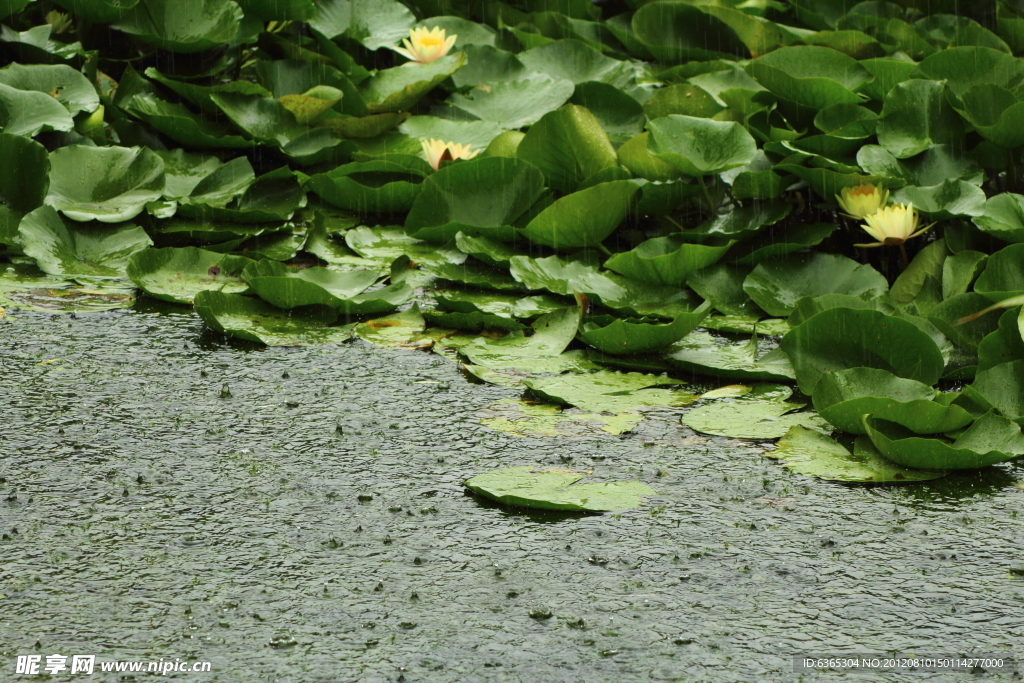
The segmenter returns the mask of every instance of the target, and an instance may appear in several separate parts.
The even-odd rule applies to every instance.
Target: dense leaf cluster
[[[696,430],[753,438],[786,437],[777,453],[794,469],[817,476],[862,481],[918,481],[939,475],[920,471],[979,467],[1024,455],[1024,182],[1024,5],[1018,0],[958,4],[952,0],[847,3],[841,0],[406,0],[0,0],[0,259],[0,303],[12,308],[93,309],[129,305],[135,291],[194,308],[214,330],[265,345],[340,342],[355,334],[379,344],[435,350],[483,381],[522,387],[552,405],[575,406],[613,432],[628,429],[641,406],[703,403],[683,417]],[[836,194],[867,183],[888,189],[890,202],[912,206],[934,229],[898,248],[861,249],[863,230],[837,210]],[[668,387],[690,373],[746,381],[796,382],[818,413],[798,413],[789,388],[770,385],[695,396]],[[393,50],[419,26],[458,35],[452,51],[419,64]],[[436,169],[422,151],[428,140],[470,146],[475,154],[448,154]],[[821,434],[834,429],[860,435],[853,452]]]

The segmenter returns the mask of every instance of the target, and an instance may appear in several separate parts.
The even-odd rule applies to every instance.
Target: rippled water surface
[[[212,674],[167,674],[168,679],[214,681],[378,682],[827,681],[841,674],[793,673],[793,655],[908,652],[924,655],[1012,652],[1024,658],[1024,578],[1010,571],[1024,566],[1023,467],[1008,465],[929,484],[890,488],[839,485],[790,474],[753,443],[698,436],[678,424],[678,414],[653,412],[632,435],[529,439],[493,431],[477,423],[477,411],[518,391],[468,383],[452,363],[425,352],[381,350],[361,343],[313,348],[247,348],[207,334],[192,313],[120,312],[78,316],[13,313],[0,324],[0,680],[12,680],[16,654],[93,653],[100,660],[210,660]],[[640,509],[600,516],[541,514],[504,509],[467,495],[460,482],[488,469],[536,463],[594,470],[594,478],[641,479],[660,493]],[[858,681],[964,681],[968,674],[861,672]],[[137,680],[99,673],[53,680]],[[1020,680],[1007,673],[981,680]]]

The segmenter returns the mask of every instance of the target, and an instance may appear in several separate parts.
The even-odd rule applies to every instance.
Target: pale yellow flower
[[[860,186],[843,188],[840,195],[836,195],[836,199],[844,211],[851,217],[857,219],[863,219],[886,206],[889,195],[888,190],[871,184],[860,185]]]
[[[426,158],[433,169],[438,170],[442,161],[449,161],[457,159],[471,159],[477,155],[481,150],[471,150],[472,145],[468,144],[464,145],[451,142],[446,142],[436,139],[431,139],[428,141],[420,141]]]
[[[414,62],[422,64],[430,63],[448,54],[455,42],[457,35],[446,36],[446,30],[436,27],[429,30],[425,27],[421,27],[410,30],[410,38],[403,39],[404,48],[398,47],[393,49]]]
[[[922,234],[932,227],[934,223],[922,229],[917,230],[919,218],[913,207],[913,203],[907,205],[899,204],[883,208],[875,213],[865,217],[867,224],[861,226],[865,231],[879,242],[874,243],[854,245],[860,247],[870,247],[902,245],[907,240]]]

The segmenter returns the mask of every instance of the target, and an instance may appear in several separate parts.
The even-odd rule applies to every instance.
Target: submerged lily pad
[[[636,411],[644,407],[673,405],[680,406],[693,402],[697,397],[691,394],[672,390],[650,388],[662,385],[685,384],[681,380],[641,373],[625,373],[603,370],[590,373],[571,373],[554,376],[525,379],[521,382],[539,397],[557,404],[572,405],[584,410],[599,412],[616,413]]]
[[[91,283],[86,287],[66,278],[44,274],[36,268],[19,265],[8,265],[6,269],[0,269],[0,308],[6,307],[9,312],[14,309],[55,313],[68,311],[83,312],[101,311],[131,307],[135,300],[133,287],[123,287],[116,280],[102,286]]]
[[[900,378],[882,369],[859,367],[837,372],[825,372],[818,380],[813,398],[814,406],[823,417],[841,430],[856,434],[865,434],[862,419],[865,414],[897,423],[919,434],[931,434],[954,431],[968,425],[974,420],[973,416],[961,407],[936,400],[936,391],[930,386],[910,379]]]
[[[179,248],[147,249],[136,252],[130,257],[126,271],[128,277],[141,289],[154,298],[190,305],[198,292],[206,289],[238,294],[247,293],[250,287],[241,279],[242,268],[253,262],[248,258],[213,252],[194,247]]]
[[[564,470],[537,470],[533,467],[516,467],[478,475],[466,481],[464,485],[475,492],[505,505],[546,509],[599,512],[630,509],[642,505],[641,496],[656,495],[655,491],[638,481],[595,483],[570,486],[588,475]]]
[[[502,399],[491,404],[477,412],[478,420],[484,425],[494,430],[522,437],[545,438],[555,437],[581,439],[596,439],[626,433],[635,428],[643,418],[642,413],[632,412],[616,414],[605,414],[589,413],[576,409],[565,409],[556,405],[535,403],[513,399]],[[502,386],[518,387],[520,382],[506,383],[496,381],[498,373],[474,366],[466,366],[472,373],[485,381]]]
[[[1024,455],[1024,438],[1020,425],[990,411],[981,417],[954,441],[936,438],[923,438],[896,423],[864,416],[864,427],[874,446],[888,459],[904,466],[925,469],[974,469],[1010,460]]]
[[[778,443],[776,450],[767,452],[768,456],[782,461],[787,468],[797,473],[828,480],[873,483],[901,483],[932,480],[945,476],[946,472],[906,468],[890,461],[879,454],[867,439],[858,437],[853,455],[841,444],[820,431],[797,425],[792,427]]]
[[[735,438],[756,439],[771,439],[783,437],[794,424],[822,431],[830,431],[828,423],[815,412],[790,412],[806,407],[801,403],[791,403],[786,400],[792,393],[788,387],[776,385],[761,385],[740,396],[730,397],[689,410],[681,418],[681,423],[699,432]]]
[[[344,342],[352,336],[352,329],[350,325],[335,327],[329,326],[337,320],[337,311],[329,307],[317,306],[288,310],[279,309],[257,298],[204,289],[195,295],[194,302],[196,312],[211,329],[241,339],[273,346],[294,346]]]

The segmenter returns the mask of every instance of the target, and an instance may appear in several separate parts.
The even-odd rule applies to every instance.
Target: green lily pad
[[[369,50],[375,50],[396,45],[416,23],[415,17],[408,7],[396,0],[324,0],[316,3],[316,16],[309,21],[309,26],[329,38],[336,38],[343,35],[360,43]]]
[[[945,476],[946,472],[905,468],[887,460],[863,437],[857,439],[853,454],[835,440],[819,431],[796,425],[779,441],[776,450],[765,453],[770,457],[781,460],[785,467],[797,473],[828,480],[873,483],[902,483],[932,480]]]
[[[521,332],[514,332],[498,339],[479,337],[461,348],[461,353],[470,359],[473,363],[495,370],[507,368],[517,368],[530,371],[531,364],[539,358],[558,357],[574,339],[579,325],[580,313],[579,308],[566,308],[540,317],[532,324],[533,334],[527,337]]]
[[[549,186],[563,193],[573,192],[585,180],[604,168],[618,166],[618,161],[614,148],[600,124],[590,111],[584,107],[570,104],[546,114],[531,127],[517,148],[517,156],[537,167],[544,175]]]
[[[526,326],[508,317],[480,312],[472,312],[466,313],[458,312],[424,311],[423,316],[428,323],[442,328],[479,331],[487,329],[503,329],[512,331],[525,330]]]
[[[243,160],[226,164],[193,190],[189,198],[179,203],[178,215],[206,220],[227,221],[245,223],[286,221],[292,217],[297,209],[305,205],[306,197],[298,178],[287,165],[261,176],[250,184],[248,163]],[[244,193],[238,193],[244,187]]]
[[[176,52],[189,53],[211,49],[231,41],[238,33],[243,14],[241,8],[232,0],[141,0],[118,21],[112,27],[156,47]]]
[[[226,148],[249,148],[255,145],[252,141],[242,136],[231,134],[231,128],[227,126],[195,114],[182,104],[171,103],[160,99],[153,93],[141,93],[134,96],[122,105],[125,111],[140,119],[178,143],[201,149]]]
[[[355,252],[364,258],[393,260],[403,255],[408,256],[413,262],[424,265],[445,263],[460,264],[465,263],[466,255],[455,249],[441,247],[413,238],[400,229],[361,226],[345,232],[345,243]]]
[[[31,137],[45,131],[69,131],[73,129],[74,122],[67,109],[49,94],[20,89],[0,84],[0,128],[4,133]]]
[[[465,486],[476,493],[508,506],[574,511],[598,512],[632,509],[642,504],[641,496],[656,495],[655,491],[638,481],[594,483],[568,486],[588,475],[564,470],[537,470],[533,467],[516,467],[478,475],[466,481]]]
[[[749,63],[745,69],[757,82],[780,97],[817,111],[836,104],[860,104],[861,99],[855,92],[872,79],[871,74],[854,59],[839,51],[827,47],[813,46],[791,46],[775,50]]]
[[[373,320],[359,323],[354,327],[354,333],[363,340],[381,347],[408,348],[416,348],[425,325],[425,321],[416,304],[411,309]]]
[[[833,223],[815,223],[795,226],[788,226],[769,235],[733,246],[725,256],[726,261],[743,265],[753,265],[790,254],[819,244],[835,231],[836,227]]]
[[[721,246],[685,243],[678,234],[647,240],[630,251],[616,254],[606,261],[605,267],[636,280],[669,286],[673,285],[678,286],[684,284],[690,273],[716,263],[729,249],[731,242]]]
[[[523,291],[523,286],[502,269],[492,268],[487,265],[468,260],[463,264],[440,263],[425,264],[424,268],[437,278],[470,286],[501,291]]]
[[[983,84],[992,84],[1007,88],[1014,88],[1020,84],[1024,78],[1024,67],[1019,60],[1004,52],[987,47],[971,46],[963,46],[941,50],[921,61],[913,75],[916,78],[947,81],[951,91],[961,98],[974,87]]]
[[[865,145],[857,152],[857,163],[868,173],[879,176],[886,176],[904,179],[908,185],[920,187],[932,187],[941,185],[948,180],[962,180],[975,185],[980,185],[984,179],[984,172],[977,162],[964,155],[949,145],[933,145],[919,155],[905,159],[898,159],[886,149],[878,145]]]
[[[406,218],[405,229],[416,238],[445,243],[454,238],[460,232],[469,235],[479,234],[499,239],[514,238],[515,232],[509,227],[532,206],[544,193],[544,177],[538,169],[525,161],[500,157],[482,157],[446,166],[426,179]]]
[[[470,145],[472,149],[485,149],[490,142],[505,131],[504,127],[496,123],[488,121],[473,121],[453,120],[431,116],[412,116],[401,123],[398,129],[401,133],[418,140],[438,139],[447,142],[454,142],[466,145]]]
[[[996,302],[1024,294],[1024,263],[1021,262],[1024,257],[1024,244],[1015,244],[1004,248],[989,256],[984,269],[974,286],[974,291]]]
[[[892,201],[896,203],[913,204],[915,210],[933,219],[944,220],[959,216],[977,216],[983,213],[986,200],[984,191],[975,185],[961,180],[949,179],[936,186],[930,187],[917,187],[909,186],[895,190],[892,194]]]
[[[359,91],[370,113],[398,112],[408,110],[434,88],[464,65],[466,61],[465,54],[460,52],[442,57],[428,64],[421,64],[413,62],[394,68],[381,70],[374,76],[360,84]]]
[[[642,373],[625,373],[601,370],[588,373],[571,373],[547,377],[536,377],[522,380],[522,384],[526,386],[536,395],[555,404],[575,406],[583,410],[601,413],[619,413],[635,411],[651,406],[681,406],[695,401],[697,397],[688,393],[667,389],[654,389],[660,385],[675,385],[684,383],[679,380]]]
[[[116,280],[105,283],[93,283],[83,286],[72,280],[63,277],[47,275],[34,266],[10,265],[0,271],[0,308],[45,312],[89,312],[131,307],[135,301],[134,288],[121,286]]]
[[[46,147],[32,140],[15,134],[0,133],[0,167],[18,171],[0,174],[0,203],[11,210],[21,213],[32,211],[42,205],[47,194],[49,183],[50,164]],[[0,228],[0,243],[4,243],[6,238],[11,238]]]
[[[862,419],[865,414],[897,423],[918,434],[932,434],[955,431],[973,422],[973,416],[958,405],[948,405],[936,400],[936,391],[931,387],[916,381],[897,377],[886,371],[873,368],[854,368],[848,370],[824,373],[817,382],[813,399],[815,409],[828,421],[843,431],[856,434],[865,434]]]
[[[637,177],[646,179],[653,182],[669,182],[685,177],[684,173],[673,165],[658,158],[648,150],[650,132],[644,132],[629,139],[620,146],[617,153],[620,163]]]
[[[95,88],[82,73],[66,65],[46,65],[36,64],[32,65],[10,64],[0,70],[0,83],[23,91],[33,91],[47,94],[65,107],[72,116],[82,112],[93,112],[99,107],[100,101]]]
[[[779,346],[792,362],[801,391],[813,396],[817,382],[823,373],[861,367],[883,369],[897,376],[933,385],[939,380],[945,365],[941,351],[931,337],[911,322],[875,311],[844,308],[833,308],[815,315],[785,335]]]
[[[209,96],[215,93],[235,93],[265,97],[270,97],[271,93],[259,84],[244,80],[238,80],[210,85],[200,85],[195,83],[178,80],[168,77],[153,67],[149,67],[144,72],[147,77],[163,85],[186,100],[198,106],[203,112],[216,115],[222,112]],[[205,117],[202,121],[205,125],[214,123]],[[121,107],[125,104],[122,100]]]
[[[202,177],[182,196],[173,197],[182,205],[200,205],[219,208],[224,208],[235,199],[243,195],[256,180],[252,167],[246,157],[240,157],[218,166],[211,172]],[[270,189],[266,180],[257,190],[260,195],[266,195]],[[282,213],[277,213],[272,216],[279,219],[288,216],[286,211]],[[250,211],[251,198],[246,204]],[[168,191],[165,186],[164,197],[168,196]],[[167,167],[165,161],[165,172]]]
[[[762,309],[774,316],[788,316],[799,299],[833,293],[848,294],[864,298],[881,296],[887,292],[888,284],[884,277],[869,265],[861,264],[840,255],[816,253],[808,255],[798,255],[759,263],[744,282],[743,289]]]
[[[712,302],[715,309],[728,316],[744,316],[756,321],[763,313],[742,288],[743,282],[752,269],[750,267],[719,263],[694,272],[687,277],[686,284],[704,298]]]
[[[466,94],[454,94],[448,98],[448,104],[481,120],[499,125],[507,130],[536,125],[542,118],[565,104],[573,94],[575,88],[571,80],[557,79],[536,75],[521,79],[495,82],[478,86]]]
[[[533,242],[559,249],[592,247],[598,245],[612,233],[625,218],[638,199],[640,187],[630,180],[620,180],[600,184],[568,195],[557,200],[538,214],[519,232]]]
[[[249,287],[241,278],[241,270],[253,261],[247,258],[217,253],[193,247],[180,248],[146,249],[133,253],[127,263],[126,274],[139,288],[155,298],[182,304],[192,304],[196,293],[205,290],[215,290],[227,293],[241,294],[249,292]]]
[[[736,55],[747,56],[750,52],[733,30],[721,20],[688,3],[675,2],[647,3],[633,15],[631,26],[636,37],[659,61],[676,64],[697,60],[708,60],[720,58],[734,59]]]
[[[706,332],[695,331],[671,347],[663,357],[674,366],[699,374],[745,380],[780,381],[792,380],[795,376],[793,367],[785,355],[776,349],[763,354],[759,350],[756,334],[747,341],[733,342],[723,337],[716,337]]]
[[[1024,360],[1015,360],[1010,362],[1002,363],[978,372],[971,388],[993,407],[997,409],[1008,418],[1016,419],[1024,416]]]
[[[299,309],[285,310],[279,309],[257,298],[204,289],[195,295],[194,303],[196,312],[208,327],[216,331],[241,339],[273,346],[295,346],[345,342],[352,334],[352,325],[331,327],[337,318],[337,311],[331,308],[317,306]]]
[[[154,152],[162,159],[164,166],[165,178],[164,199],[178,199],[189,196],[199,183],[224,165],[217,157],[187,151],[181,148],[172,150]]]
[[[265,260],[251,263],[242,271],[242,277],[259,296],[278,308],[287,309],[304,306],[323,305],[338,309],[344,315],[370,315],[384,313],[410,300],[413,294],[413,289],[402,283],[369,292],[365,291],[378,281],[378,272],[371,270],[338,271],[318,267],[299,269],[274,261]]]
[[[735,438],[756,439],[770,439],[781,438],[795,425],[827,432],[831,427],[815,412],[790,412],[804,408],[805,404],[791,403],[785,400],[792,394],[790,388],[773,385],[755,387],[752,391],[741,396],[718,400],[687,411],[681,418],[681,423],[698,432]]]
[[[680,340],[694,330],[710,312],[711,306],[710,302],[706,302],[690,313],[682,313],[673,322],[665,324],[651,324],[637,319],[613,319],[609,316],[601,316],[590,322],[585,320],[579,334],[581,340],[602,352],[613,355],[622,355],[654,352],[669,346]]]
[[[589,413],[575,409],[564,409],[557,405],[540,404],[512,399],[503,399],[489,405],[477,412],[478,420],[484,425],[494,430],[522,437],[543,438],[557,437],[583,439],[593,439],[626,433],[632,430],[643,418],[642,413],[632,412],[613,415]],[[475,366],[466,366],[466,370],[490,383],[498,383],[499,373]],[[519,386],[518,380],[514,382],[511,386]]]
[[[1024,243],[1024,195],[1009,193],[1002,193],[988,199],[983,208],[981,215],[974,217],[973,222],[979,229],[998,238],[1011,243]]]
[[[608,272],[598,270],[596,262],[579,257],[568,260],[553,256],[537,260],[526,256],[513,256],[510,261],[510,274],[531,290],[546,290],[552,293],[570,296],[578,292],[595,298],[602,304],[617,311],[634,316],[655,316],[672,320],[681,313],[691,312],[699,304],[699,300],[686,290],[679,287],[665,287],[643,283]]]
[[[981,417],[955,440],[951,442],[944,439],[920,437],[896,423],[864,416],[864,427],[874,446],[883,456],[900,465],[923,469],[942,469],[953,470],[978,468],[1010,460],[1024,455],[1024,436],[1019,425],[990,411]]]
[[[467,234],[460,232],[455,235],[455,245],[461,251],[491,266],[502,266],[507,267],[513,256],[519,255],[519,251],[502,243],[477,235]]]
[[[428,176],[432,170],[426,162],[415,157],[409,157],[393,160],[377,160],[345,164],[328,172],[314,175],[308,181],[309,187],[327,202],[344,210],[373,213],[409,211],[422,190],[423,178]]]
[[[959,322],[965,317],[977,313],[989,307],[991,300],[975,291],[955,296],[940,303],[928,311],[928,320],[954,343],[970,351],[975,351],[984,337],[996,329],[999,320],[994,316],[987,315],[963,324]]]
[[[58,149],[50,154],[51,168],[49,193],[45,201],[71,219],[81,221],[97,220],[107,223],[121,222],[133,218],[143,211],[147,203],[161,198],[164,187],[163,161],[154,152],[143,148],[70,146]]]
[[[1020,312],[1018,308],[1011,308],[1003,313],[1000,317],[997,329],[984,337],[978,348],[978,373],[1004,363],[1019,360],[1024,360],[1024,344],[1018,322]]]
[[[878,143],[898,159],[915,156],[934,145],[952,143],[963,135],[962,120],[946,99],[946,85],[941,81],[909,80],[895,86],[886,96],[877,126]]]
[[[17,239],[24,252],[35,259],[40,269],[51,275],[80,276],[107,278],[120,278],[125,276],[125,269],[132,254],[153,245],[143,228],[130,224],[100,228],[69,223],[62,219],[52,207],[44,206],[26,215],[19,225]]]
[[[670,115],[648,122],[649,133],[648,149],[656,158],[669,164],[687,175],[696,177],[718,173],[747,164],[752,161],[756,152],[756,142],[739,123],[677,115]]]
[[[566,79],[576,84],[591,82],[600,82],[610,84],[620,88],[625,86],[636,76],[636,70],[631,63],[609,57],[578,40],[556,40],[550,43],[517,54],[519,60],[527,69],[550,76],[556,79]]]

